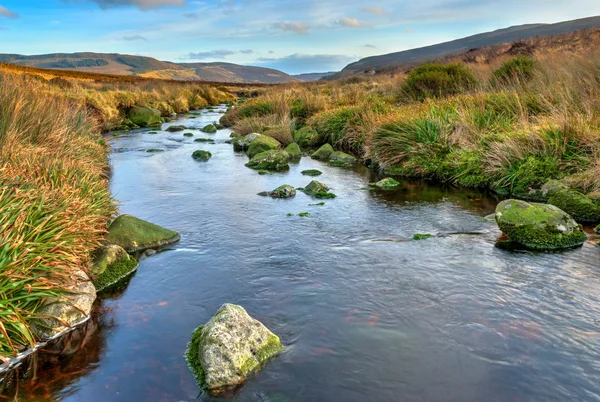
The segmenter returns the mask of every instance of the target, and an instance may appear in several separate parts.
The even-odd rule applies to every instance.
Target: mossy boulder
[[[587,194],[587,197],[593,201],[596,205],[600,207],[600,190],[590,193]]]
[[[290,198],[296,196],[296,190],[293,186],[289,185],[282,185],[269,193],[270,196],[274,198],[283,198],[281,199]]]
[[[43,317],[37,320],[32,323],[32,329],[37,336],[42,340],[46,340],[60,334],[85,321],[89,316],[94,302],[96,298],[96,289],[85,272],[79,270],[71,273],[70,292],[66,293],[59,299],[48,299],[44,303],[36,312],[38,316]]]
[[[196,378],[199,385],[213,395],[218,395],[243,383],[250,376],[262,368],[267,362],[281,351],[283,347],[279,338],[258,321],[252,318],[241,306],[230,304],[224,304],[206,324],[196,329],[188,346],[186,357],[189,366]]]
[[[565,212],[554,205],[532,203],[511,199],[500,202],[496,209],[496,221],[501,231],[511,240],[533,250],[555,250],[576,247],[584,243],[588,239],[582,227]]]
[[[295,131],[293,135],[294,141],[302,148],[313,148],[317,147],[320,143],[320,136],[314,128],[309,126],[305,126],[299,130]]]
[[[325,144],[312,154],[311,157],[313,159],[325,161],[329,160],[330,155],[334,152],[334,151],[333,147],[329,144]]]
[[[187,129],[187,127],[180,125],[174,125],[169,127],[164,131],[171,132],[178,132],[183,131]]]
[[[273,138],[265,135],[258,135],[252,140],[248,148],[247,153],[250,159],[261,153],[266,151],[279,149],[281,145],[280,142]]]
[[[401,183],[392,178],[385,178],[371,185],[373,185],[373,186],[383,190],[393,190],[397,189],[400,184]]]
[[[148,153],[157,153],[164,152],[164,150],[162,149],[152,148],[145,151]]]
[[[343,152],[339,151],[335,151],[330,154],[329,159],[329,165],[337,167],[352,167],[356,162],[356,158],[353,156]]]
[[[149,249],[155,249],[167,245],[172,244],[180,240],[180,235],[176,232],[137,218],[130,215],[124,214],[115,219],[109,228],[107,242],[118,245],[125,249],[129,253],[140,252]]]
[[[214,143],[215,141],[214,139],[208,138],[198,138],[194,139],[194,142],[209,143]]]
[[[310,170],[305,170],[301,172],[302,175],[309,176],[318,176],[322,175],[322,172],[320,170],[314,169],[308,169]]]
[[[154,127],[161,126],[163,122],[161,116],[161,112],[155,109],[149,107],[135,106],[128,111],[128,117],[131,122],[140,127]]]
[[[187,132],[183,134],[185,137],[193,137],[194,135],[194,134],[190,132]]]
[[[209,124],[205,126],[200,130],[205,133],[213,134],[217,132],[217,128],[212,124]]]
[[[329,187],[319,181],[313,180],[307,186],[302,189],[303,192],[308,195],[320,199],[327,199],[336,198],[335,194],[329,192]]]
[[[295,160],[299,160],[302,156],[302,152],[300,148],[297,143],[291,143],[283,150],[286,152],[290,155],[290,159]]]
[[[600,222],[600,207],[593,201],[585,195],[575,190],[561,190],[551,194],[547,202],[561,209],[567,213],[578,222],[589,223]]]
[[[248,134],[245,136],[239,136],[233,137],[233,146],[235,151],[239,152],[248,150],[250,146],[257,138],[261,136],[261,134],[255,133],[250,133],[252,134]]]
[[[201,161],[208,161],[212,156],[213,155],[209,152],[204,150],[198,150],[193,152],[192,157],[194,160]]]
[[[130,275],[137,269],[138,263],[136,259],[128,254],[123,248],[117,245],[112,244],[100,248],[97,253],[92,267],[93,283],[97,291],[100,292],[111,287]]]
[[[290,169],[288,163],[289,159],[289,155],[284,151],[271,150],[260,153],[252,158],[246,165],[248,167],[256,170],[279,171],[285,171]]]

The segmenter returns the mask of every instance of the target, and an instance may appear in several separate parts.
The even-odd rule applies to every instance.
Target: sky
[[[549,23],[600,15],[600,0],[381,0],[375,1],[339,0],[15,0],[0,0],[0,53],[33,54],[81,52],[85,51],[141,55],[174,62],[201,62],[222,61],[275,68],[291,74],[336,71],[361,58],[429,45],[514,25],[533,23]]]

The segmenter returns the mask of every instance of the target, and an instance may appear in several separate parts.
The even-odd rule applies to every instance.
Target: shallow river
[[[231,149],[228,129],[211,136],[194,129],[194,137],[183,137],[183,132],[151,134],[143,131],[112,139],[112,191],[121,204],[120,210],[180,232],[183,240],[166,251],[142,260],[139,269],[124,291],[100,299],[93,318],[83,330],[77,331],[20,369],[21,380],[5,380],[7,399],[18,393],[19,400],[106,401],[174,401],[213,400],[201,394],[183,356],[194,328],[206,322],[224,302],[239,304],[281,337],[287,349],[236,392],[226,397],[233,401],[600,401],[600,248],[589,244],[575,250],[550,254],[507,251],[493,247],[500,234],[496,226],[481,219],[494,210],[496,199],[474,192],[407,182],[402,190],[387,193],[364,190],[376,178],[366,168],[347,169],[333,168],[305,157],[287,173],[261,176],[244,166],[248,157]],[[317,179],[329,185],[338,197],[321,206],[301,192],[291,200],[276,200],[256,195],[285,183],[301,188],[312,180],[299,172],[316,167],[325,173]],[[181,119],[174,123],[198,128],[219,118],[218,112],[204,111],[195,119]],[[481,232],[436,237],[418,241],[407,241],[414,233]],[[190,156],[195,149],[207,149],[214,155],[208,163],[194,161]],[[195,143],[198,137],[215,138],[216,144]],[[311,212],[310,218],[288,217],[287,213]],[[149,148],[164,149],[162,153],[146,153]]]

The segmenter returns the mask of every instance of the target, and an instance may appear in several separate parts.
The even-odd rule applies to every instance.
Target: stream
[[[503,250],[494,246],[500,234],[496,225],[481,218],[493,212],[498,200],[479,191],[447,188],[421,182],[405,182],[397,192],[368,191],[368,184],[378,179],[373,172],[361,166],[351,169],[334,168],[306,157],[282,174],[261,175],[245,166],[247,155],[232,150],[227,129],[211,134],[200,133],[199,128],[220,118],[224,106],[163,125],[163,130],[173,124],[197,128],[174,133],[140,130],[111,139],[112,193],[120,202],[120,211],[180,232],[182,241],[144,260],[124,290],[98,298],[91,321],[27,361],[0,385],[0,392],[7,400],[32,401],[281,401],[600,401],[600,248],[589,243],[578,249],[553,254]],[[239,304],[281,338],[287,349],[236,391],[218,399],[202,394],[183,356],[194,328],[205,323],[226,302]],[[314,178],[328,185],[337,197],[322,204],[300,192],[294,199],[280,200],[256,195],[286,184],[304,188],[313,178],[300,174],[304,169],[320,169],[324,175]],[[197,149],[209,150],[213,155],[209,162],[196,162],[190,155]],[[437,236],[426,240],[411,240],[414,233],[469,233]],[[214,138],[215,144],[193,142],[197,138]],[[286,216],[309,211],[310,217]],[[147,153],[151,147],[165,152]]]

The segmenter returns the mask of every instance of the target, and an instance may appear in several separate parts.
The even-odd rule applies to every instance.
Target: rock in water
[[[200,130],[205,133],[213,134],[217,132],[217,128],[212,124],[209,124],[205,126]]]
[[[327,192],[329,191],[329,187],[319,181],[313,180],[303,190],[304,193],[310,196],[320,199],[325,199],[336,198],[335,194]]]
[[[193,152],[192,157],[194,160],[203,161],[208,161],[212,156],[213,155],[209,152],[204,150],[198,150]]]
[[[99,249],[91,269],[92,273],[93,283],[98,293],[111,287],[130,275],[137,269],[138,263],[136,259],[128,254],[122,247],[114,244],[110,244]]]
[[[301,149],[300,148],[297,143],[291,143],[291,144],[287,146],[283,151],[287,152],[292,160],[297,160],[301,159],[302,155]]]
[[[32,329],[42,340],[46,340],[72,328],[86,320],[90,313],[93,304],[96,298],[96,290],[90,280],[84,272],[80,270],[73,273],[74,283],[72,290],[73,293],[67,293],[61,299],[55,300],[49,300],[36,312],[40,316],[44,316],[49,318],[42,318],[33,324]]]
[[[356,158],[353,156],[340,151],[336,151],[331,153],[329,157],[329,165],[336,167],[352,167],[356,162]]]
[[[162,120],[160,111],[147,107],[135,106],[129,110],[128,115],[130,121],[135,124],[141,127],[156,127],[161,126],[163,122]]]
[[[265,135],[259,135],[252,140],[248,148],[247,153],[249,158],[252,158],[257,155],[261,153],[266,151],[279,149],[281,145],[280,142],[273,138],[269,137]]]
[[[555,250],[579,246],[586,241],[587,237],[581,226],[574,221],[569,215],[554,205],[533,203],[517,200],[506,200],[497,205],[496,212],[496,221],[500,229],[509,239],[530,249],[539,250]]]
[[[180,236],[178,233],[132,216],[124,214],[115,219],[110,226],[107,239],[110,243],[118,245],[125,249],[128,253],[132,253],[157,248],[174,243],[180,240]]]
[[[600,207],[592,200],[585,195],[577,191],[571,190],[559,190],[561,191],[552,192],[547,202],[561,209],[567,213],[578,222],[587,223],[591,223],[600,222]]]
[[[217,395],[244,382],[248,376],[257,371],[271,358],[277,355],[283,349],[279,338],[258,321],[249,316],[247,312],[240,306],[225,303],[204,326],[198,328],[194,333],[186,354],[188,363],[200,386]]]
[[[254,169],[258,170],[279,171],[284,171],[289,170],[288,159],[289,161],[289,155],[284,151],[280,151],[272,150],[263,152],[253,157],[245,166]]]
[[[315,147],[319,145],[319,135],[314,128],[309,126],[306,126],[294,132],[293,137],[297,144],[301,147]]]
[[[325,144],[312,154],[310,158],[318,160],[326,161],[328,160],[330,156],[334,151],[333,147],[329,144]]]
[[[383,190],[393,190],[397,188],[400,184],[398,181],[392,178],[385,178],[373,184],[376,187]]]
[[[319,170],[315,169],[308,169],[310,170],[305,170],[301,172],[302,175],[309,176],[318,176],[322,174],[323,173]]]
[[[296,196],[296,190],[293,186],[289,185],[282,185],[269,193],[270,196],[274,198],[291,198],[295,196]]]
[[[248,134],[245,136],[237,136],[233,137],[233,144],[234,150],[239,152],[248,150],[250,146],[257,138],[261,136],[261,134],[255,133],[250,133],[252,134]]]

